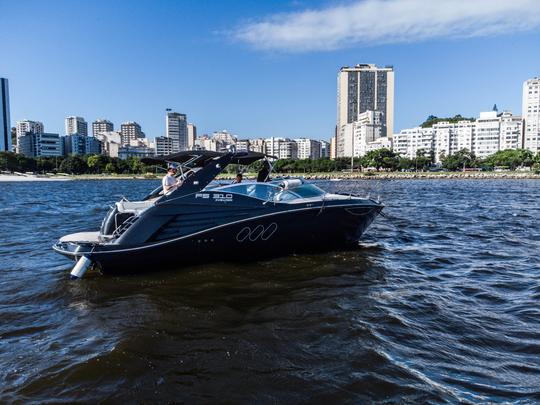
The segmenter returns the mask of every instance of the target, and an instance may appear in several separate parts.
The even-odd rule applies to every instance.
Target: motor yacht
[[[271,178],[272,158],[262,153],[238,152],[185,151],[163,157],[147,159],[146,163],[177,164],[180,169],[176,176],[182,181],[181,185],[166,193],[159,186],[140,201],[129,201],[125,198],[115,203],[105,217],[99,230],[72,234],[61,237],[53,247],[54,251],[78,261],[70,274],[75,278],[81,278],[88,269],[94,267],[104,274],[116,274],[172,268],[213,261],[242,261],[308,251],[318,252],[357,246],[359,238],[384,207],[380,201],[359,196],[329,193],[301,178]],[[229,164],[248,165],[258,161],[261,168],[256,180],[233,184],[214,180]]]

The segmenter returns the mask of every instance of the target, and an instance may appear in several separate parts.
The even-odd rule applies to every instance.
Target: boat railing
[[[113,235],[112,233],[113,238],[117,238],[125,232],[139,217],[140,216],[134,215],[130,217],[129,217],[114,230]]]

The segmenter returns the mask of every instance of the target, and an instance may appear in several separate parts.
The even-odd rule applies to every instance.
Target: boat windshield
[[[215,188],[214,191],[221,191],[245,195],[267,201],[286,202],[292,202],[296,200],[300,200],[305,198],[322,197],[325,193],[323,190],[312,184],[302,183],[298,186],[290,187],[285,183],[280,182],[270,183],[249,183],[245,183],[228,185]]]

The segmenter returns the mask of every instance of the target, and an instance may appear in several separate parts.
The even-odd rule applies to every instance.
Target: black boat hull
[[[335,249],[354,247],[363,233],[383,208],[380,204],[366,207],[315,207],[279,212],[239,221],[224,224],[200,232],[170,240],[130,247],[114,246],[109,245],[97,246],[90,252],[82,248],[77,252],[55,247],[58,252],[77,259],[83,254],[87,257],[105,274],[123,274],[180,268],[188,265],[206,263],[216,261],[246,261],[304,252],[322,252]]]

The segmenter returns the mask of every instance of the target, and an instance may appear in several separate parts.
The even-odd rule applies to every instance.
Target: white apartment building
[[[95,138],[98,133],[107,132],[115,131],[114,130],[114,126],[112,122],[108,120],[104,119],[98,119],[92,123],[92,133]]]
[[[26,134],[27,133],[40,134],[44,132],[44,126],[42,122],[37,121],[25,120],[17,121],[16,126],[16,134],[17,138]]]
[[[96,134],[93,136],[101,142],[101,153],[107,156],[112,157],[118,157],[119,149],[122,143],[122,136],[121,132],[117,131],[102,131],[94,133]]]
[[[297,159],[298,155],[296,142],[287,138],[272,137],[265,140],[265,153],[268,155],[277,157],[279,159]]]
[[[85,121],[83,117],[74,116],[70,116],[65,118],[65,131],[66,135],[72,135],[76,134],[84,136],[88,136],[88,125],[86,121]]]
[[[226,130],[221,130],[223,131],[215,131],[212,136],[212,137],[217,143],[223,145],[221,146],[225,148],[228,146],[232,145],[236,145],[237,139],[237,137]]]
[[[404,157],[411,159],[416,158],[418,150],[424,150],[427,152],[435,151],[435,130],[431,128],[416,127],[411,129],[405,129],[396,134],[393,135],[393,151]]]
[[[16,137],[17,141],[16,148],[16,152],[22,154],[29,156],[33,155],[33,138],[22,138],[25,136],[30,134],[37,135],[44,133],[44,126],[42,122],[29,120],[16,121]]]
[[[341,130],[339,134],[343,142],[342,157],[360,157],[365,155],[367,151],[367,147],[368,143],[372,142],[381,137],[383,132],[382,117],[382,113],[378,111],[366,111],[358,116],[358,120],[341,126]]]
[[[317,159],[321,157],[321,142],[316,140],[304,138],[293,139],[297,146],[297,159]]]
[[[540,152],[540,78],[536,77],[523,82],[522,117],[524,121],[523,136],[523,147],[535,153]]]
[[[393,143],[392,138],[388,137],[380,137],[373,141],[367,143],[366,148],[366,153],[375,150],[384,148],[387,149],[392,150],[392,147]]]
[[[251,147],[250,140],[248,139],[243,139],[241,140],[237,140],[236,145],[236,151],[242,151],[246,152],[251,150],[250,147]]]
[[[513,116],[510,112],[504,111],[500,117],[500,135],[499,144],[500,150],[513,149],[519,149],[523,147],[522,143],[523,137],[523,122],[522,117],[518,116]]]
[[[251,139],[250,142],[250,150],[256,152],[262,153],[266,153],[266,151],[265,140],[261,138],[257,138],[255,139]]]
[[[187,126],[187,132],[188,140],[187,138],[188,146],[188,150],[192,150],[193,149],[195,144],[195,140],[197,137],[197,130],[196,126],[192,123],[188,123]]]
[[[198,149],[206,150],[211,151],[220,151],[224,146],[221,141],[219,141],[207,135],[203,135],[199,137],[198,137],[195,142],[195,148]]]
[[[479,117],[476,121],[475,135],[473,139],[473,151],[477,158],[484,158],[495,153],[500,150],[500,126],[501,118],[498,116],[497,111],[490,111],[488,112],[481,112]]]
[[[457,150],[467,149],[468,151],[472,151],[474,148],[473,142],[475,138],[476,122],[464,120],[454,124],[454,132],[457,137]]]
[[[419,149],[423,149],[427,152],[434,151],[436,163],[441,161],[441,155],[447,156],[463,149],[471,151],[479,158],[484,158],[501,150],[521,148],[522,120],[520,116],[515,116],[510,112],[506,111],[500,114],[496,111],[480,112],[480,117],[475,121],[462,120],[456,123],[442,122],[434,124],[432,128],[424,128],[418,127],[410,129],[405,129],[394,135],[393,144],[393,150],[403,156],[413,159]]]
[[[393,134],[394,107],[394,72],[391,66],[382,68],[372,64],[359,64],[353,67],[342,67],[338,73],[337,88],[337,96],[336,151],[337,157],[351,156],[346,154],[346,139],[341,136],[345,134],[341,129],[344,125],[358,121],[360,114],[369,111],[378,111],[381,116],[381,136],[387,136]]]
[[[155,140],[156,155],[161,156],[169,155],[170,154],[174,153],[174,149],[175,143],[172,138],[163,136],[159,137],[156,137]]]
[[[130,122],[125,122],[121,124],[121,129],[122,145],[129,145],[130,140],[134,140],[138,138],[145,138],[145,135],[140,126],[137,122],[129,121]]]

